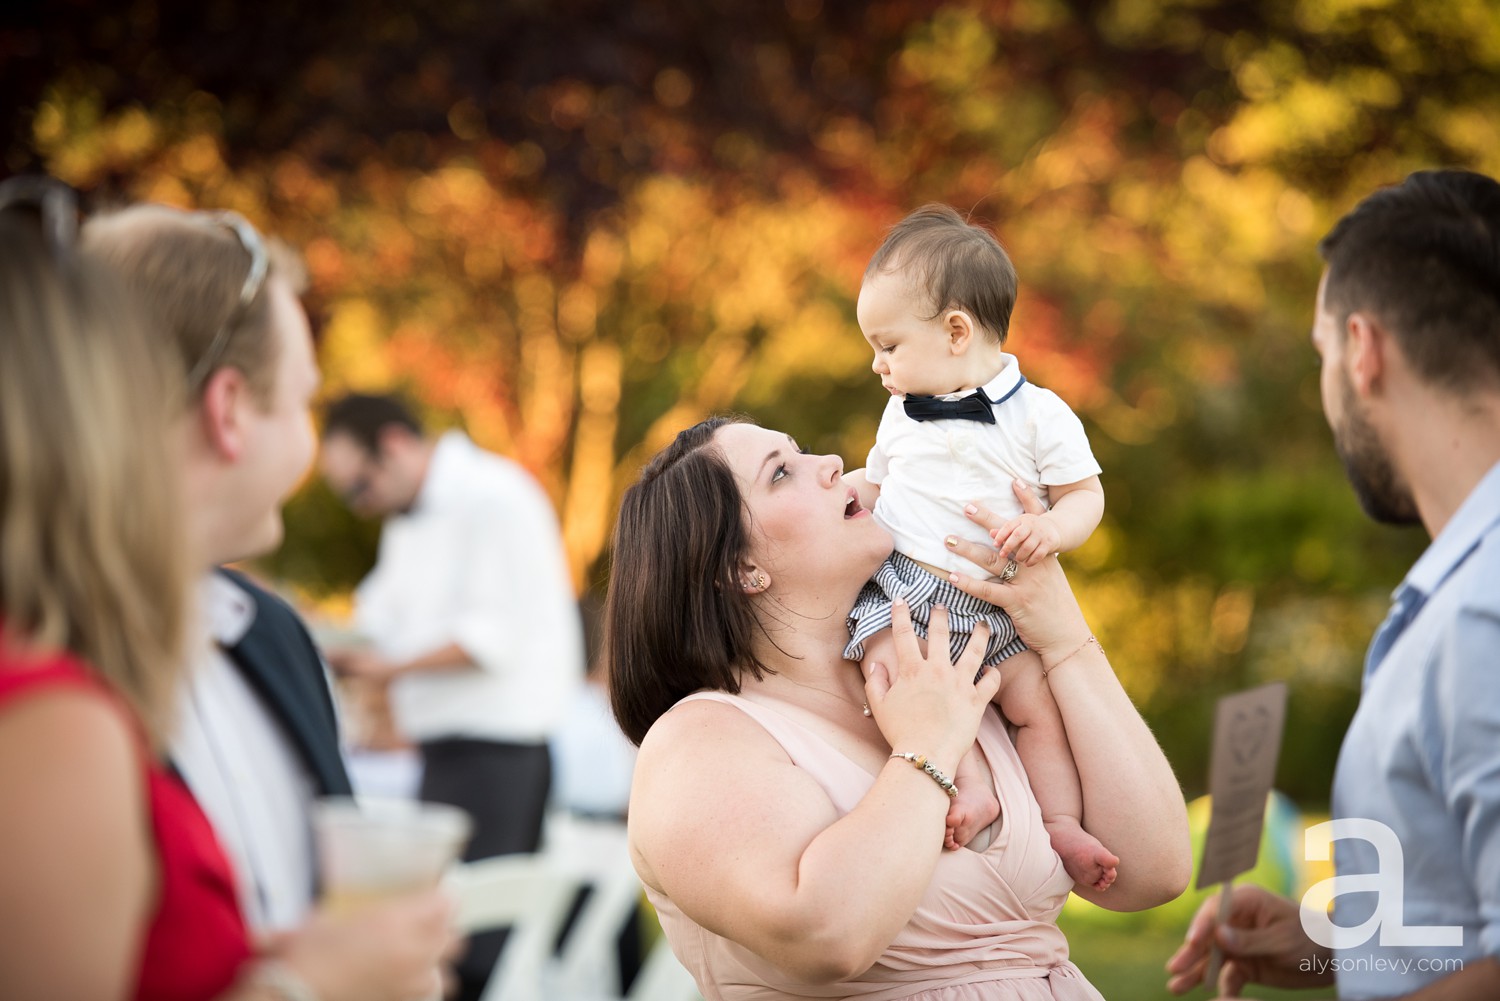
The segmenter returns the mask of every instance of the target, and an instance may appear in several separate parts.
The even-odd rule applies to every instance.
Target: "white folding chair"
[[[622,822],[594,820],[561,813],[549,816],[543,853],[555,869],[573,876],[592,889],[574,922],[547,980],[555,1001],[702,1001],[693,979],[661,939],[649,953],[628,994],[622,995],[617,948],[618,936],[632,912],[640,908],[642,888],[629,856],[626,828]]]
[[[511,929],[481,1001],[555,1001],[555,996],[544,987],[553,945],[579,885],[578,878],[558,870],[543,856],[522,854],[479,860],[458,866],[449,872],[446,882],[457,901],[457,926],[464,934],[504,927]]]
[[[557,998],[621,998],[621,988],[617,941],[623,927],[640,904],[641,885],[629,858],[625,825],[619,822],[583,819],[559,813],[549,818],[544,845],[544,855],[555,868],[576,878],[590,889],[562,944],[562,948],[551,970],[550,984]]]

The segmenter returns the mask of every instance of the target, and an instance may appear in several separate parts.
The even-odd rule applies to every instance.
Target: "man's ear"
[[[245,418],[246,408],[253,405],[250,390],[243,372],[232,366],[222,366],[211,373],[204,386],[198,408],[200,424],[205,440],[213,452],[228,462],[237,462],[243,454],[246,446],[246,431]]]
[[[963,355],[972,343],[975,333],[975,323],[966,311],[959,309],[951,309],[944,314],[943,321],[948,340],[949,352],[954,355]]]
[[[1388,353],[1398,350],[1388,331],[1370,314],[1356,311],[1350,313],[1345,328],[1345,342],[1342,355],[1349,382],[1357,397],[1365,398],[1378,393],[1384,388],[1386,373],[1391,360]]]

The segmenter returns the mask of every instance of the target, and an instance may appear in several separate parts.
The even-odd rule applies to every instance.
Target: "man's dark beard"
[[[1420,524],[1420,516],[1409,488],[1399,480],[1388,456],[1370,425],[1366,421],[1350,386],[1346,380],[1343,387],[1343,404],[1344,418],[1342,426],[1334,429],[1334,443],[1349,480],[1363,510],[1376,522],[1397,525]]]

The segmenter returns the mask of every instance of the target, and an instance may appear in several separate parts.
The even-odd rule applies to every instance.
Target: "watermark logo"
[[[1301,972],[1316,974],[1320,979],[1330,975],[1368,973],[1393,974],[1405,978],[1414,972],[1418,974],[1436,973],[1449,974],[1460,972],[1464,969],[1463,959],[1422,957],[1415,960],[1407,957],[1366,956],[1330,958],[1317,955],[1298,961]]]
[[[1339,818],[1309,827],[1305,833],[1305,856],[1310,861],[1329,861],[1332,842],[1342,839],[1360,839],[1374,846],[1378,864],[1373,873],[1337,875],[1314,884],[1303,896],[1299,915],[1305,933],[1317,944],[1331,950],[1347,950],[1362,946],[1378,933],[1381,947],[1455,947],[1462,946],[1463,926],[1409,926],[1404,923],[1404,854],[1396,832],[1381,822],[1364,818]],[[1378,902],[1373,914],[1365,921],[1350,928],[1333,924],[1326,904],[1342,894],[1373,891]]]

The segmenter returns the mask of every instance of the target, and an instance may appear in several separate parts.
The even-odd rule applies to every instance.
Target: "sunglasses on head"
[[[239,214],[231,211],[200,212],[195,215],[210,225],[226,228],[234,234],[250,259],[250,265],[235,307],[215,334],[208,347],[189,373],[189,386],[194,393],[199,391],[226,351],[234,331],[263,287],[269,268],[269,258],[263,241],[257,231]]]
[[[45,245],[56,261],[63,259],[76,244],[79,222],[77,195],[70,186],[44,175],[29,175],[10,178],[0,182],[0,211],[31,210],[38,216]],[[230,210],[194,213],[206,224],[226,229],[233,233],[251,261],[235,306],[189,374],[189,385],[195,393],[200,389],[225,353],[235,329],[263,287],[269,270],[269,257],[260,234],[240,215]]]
[[[0,211],[29,210],[37,214],[45,246],[55,260],[61,260],[71,252],[76,243],[79,217],[77,197],[73,189],[62,182],[43,175],[29,175],[9,178],[0,183]]]

